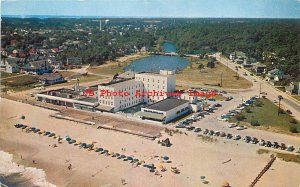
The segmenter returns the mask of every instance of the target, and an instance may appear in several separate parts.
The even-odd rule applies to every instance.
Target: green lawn
[[[244,120],[240,121],[240,125],[241,124],[254,127],[250,125],[252,120],[253,121],[257,120],[260,126],[257,126],[257,128],[267,129],[273,131],[291,134],[290,130],[291,126],[293,126],[298,129],[298,133],[292,133],[299,135],[300,129],[300,122],[296,120],[296,124],[292,123],[293,117],[286,113],[278,115],[278,106],[271,102],[270,100],[266,99],[261,99],[256,102],[260,102],[263,104],[260,106],[256,106],[256,104],[246,107],[250,109],[250,112],[245,109],[244,109],[241,114],[246,117],[245,118]],[[229,120],[236,123],[237,121],[236,116]]]
[[[1,75],[1,77],[0,75],[1,79],[13,76],[18,75],[17,73],[9,73],[2,71],[0,71]]]
[[[177,83],[180,84],[185,83],[189,83],[195,85],[211,86],[216,85],[221,82],[221,73],[222,75],[222,81],[223,83],[222,88],[239,89],[244,89],[252,87],[252,83],[242,77],[236,78],[236,74],[232,69],[228,68],[221,63],[216,63],[216,67],[214,68],[208,68],[207,65],[208,61],[204,59],[192,58],[188,58],[191,64],[188,67],[181,71],[176,75]],[[203,64],[205,68],[200,71],[197,67],[201,64]]]
[[[38,80],[37,76],[31,75],[25,75],[16,77],[8,78],[2,81],[2,84],[9,87],[15,87],[28,85],[33,84],[38,82]]]

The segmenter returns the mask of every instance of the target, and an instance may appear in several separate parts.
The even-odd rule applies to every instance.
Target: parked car
[[[281,143],[280,148],[281,150],[285,150],[286,149],[286,145],[283,143]]]
[[[257,138],[256,137],[252,137],[250,143],[253,144],[257,144],[259,142]]]
[[[241,138],[241,136],[239,135],[235,135],[233,139],[234,140],[240,140]]]
[[[278,143],[279,142],[273,142],[272,147],[276,149],[278,149],[280,147]]]
[[[195,127],[193,126],[188,126],[185,128],[189,131],[191,131],[195,129]]]
[[[220,134],[220,132],[219,131],[215,131],[214,136],[219,136]]]
[[[194,132],[200,132],[201,130],[202,129],[198,127],[196,128],[195,128]]]
[[[290,152],[294,151],[295,148],[291,145],[288,145],[286,149],[286,150]]]
[[[273,103],[277,103],[279,102],[275,99],[274,98]]]
[[[270,141],[268,141],[265,143],[265,147],[271,147],[272,145]]]
[[[206,128],[203,132],[203,134],[208,134],[209,130],[207,129]]]
[[[230,139],[234,136],[233,135],[229,133],[226,135],[226,139]]]
[[[264,146],[265,144],[265,142],[262,138],[259,142],[260,147],[261,146]]]
[[[236,129],[239,130],[243,130],[248,128],[245,126],[237,126]]]
[[[237,127],[237,124],[233,123],[229,123],[228,126],[230,128],[232,128]]]
[[[208,135],[212,135],[210,136],[214,135],[214,131],[212,130],[211,129],[208,133]]]
[[[249,136],[245,136],[243,140],[247,143],[250,143],[251,139],[251,137]]]
[[[289,114],[291,114],[293,113],[289,110],[287,110],[285,111]]]
[[[221,132],[220,135],[220,137],[225,137],[226,135],[226,133],[225,132]]]
[[[222,107],[222,105],[218,103],[213,106],[217,107]]]

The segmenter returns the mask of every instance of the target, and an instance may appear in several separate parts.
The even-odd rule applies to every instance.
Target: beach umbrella
[[[165,160],[169,160],[169,157],[168,156],[164,156],[163,159]]]
[[[155,167],[158,169],[163,169],[164,168],[162,164],[159,164]]]
[[[223,181],[222,186],[223,187],[229,187],[230,186],[228,181],[224,180],[226,181]]]
[[[77,140],[76,143],[78,145],[82,144],[81,143],[81,142]]]
[[[113,155],[115,153],[111,151],[108,152],[109,155]]]

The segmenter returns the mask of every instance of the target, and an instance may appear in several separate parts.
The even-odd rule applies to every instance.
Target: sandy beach
[[[123,186],[121,180],[125,179],[127,186],[220,186],[224,180],[228,180],[231,186],[249,186],[254,179],[269,160],[270,156],[266,154],[260,155],[256,153],[257,147],[242,142],[230,141],[223,139],[218,139],[212,142],[204,141],[193,133],[168,135],[162,131],[162,139],[169,138],[173,145],[169,147],[163,147],[157,144],[157,140],[151,140],[128,134],[101,129],[96,129],[83,124],[52,118],[48,116],[57,112],[5,99],[1,99],[0,108],[0,150],[13,154],[13,162],[26,167],[33,167],[45,171],[45,178],[49,184],[60,186]],[[83,149],[63,141],[60,143],[55,139],[32,133],[27,133],[14,127],[14,123],[21,123],[55,133],[62,137],[69,136],[82,142],[95,142],[95,147],[103,147],[111,151],[133,156],[148,163],[159,164],[162,156],[169,156],[172,163],[163,163],[167,171],[161,173],[162,177],[155,175],[143,167],[135,167],[128,162]],[[300,183],[300,164],[282,161],[278,158],[269,171],[258,181],[257,186],[271,187],[298,187]],[[176,167],[180,170],[180,174],[175,174],[170,171],[172,167]],[[201,183],[200,176],[205,176],[208,184]],[[5,167],[16,167],[14,163]],[[72,164],[72,170],[68,169],[69,164]],[[25,119],[20,119],[21,115],[25,115]],[[0,172],[4,168],[0,163]],[[58,147],[51,147],[54,143]],[[32,174],[38,177],[39,174]],[[46,186],[40,184],[37,186]]]

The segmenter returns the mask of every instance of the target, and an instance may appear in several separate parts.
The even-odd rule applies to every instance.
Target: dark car
[[[195,127],[193,126],[188,126],[185,128],[189,131],[191,131],[195,129]]]
[[[268,140],[265,144],[265,147],[271,147],[272,145],[273,144],[269,141]]]
[[[209,130],[207,129],[206,128],[203,132],[203,134],[208,134]]]
[[[279,142],[273,142],[272,147],[276,149],[278,149],[280,147],[278,143]]]
[[[250,143],[251,139],[251,137],[249,136],[245,136],[243,140],[247,143]]]
[[[33,130],[34,133],[36,133],[40,131],[40,129],[37,129]]]
[[[291,114],[293,113],[289,110],[287,110],[285,111],[289,114]]]
[[[226,135],[226,139],[230,139],[234,136],[233,135],[229,133]]]
[[[211,129],[208,133],[208,135],[211,135],[211,137],[214,133],[213,129],[212,131]]]
[[[283,143],[281,143],[280,148],[281,150],[285,150],[286,149],[286,145]]]
[[[199,128],[195,128],[194,132],[200,132],[201,130],[201,128],[197,127]]]
[[[214,107],[222,107],[222,105],[218,103],[214,105],[216,106]]]

